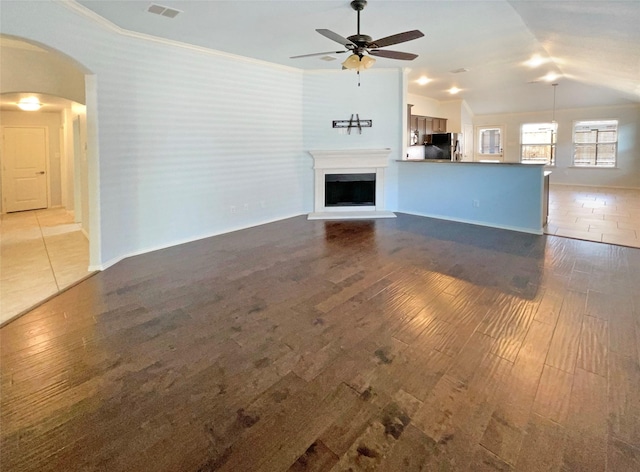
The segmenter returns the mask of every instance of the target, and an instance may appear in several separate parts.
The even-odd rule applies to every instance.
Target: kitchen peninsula
[[[403,212],[417,215],[507,229],[536,234],[542,234],[546,219],[548,203],[548,176],[549,172],[545,172],[543,164],[497,163],[422,160],[398,160],[398,207]]]

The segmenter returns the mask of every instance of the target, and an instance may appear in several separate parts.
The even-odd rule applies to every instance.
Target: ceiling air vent
[[[181,11],[177,10],[167,7],[156,4],[151,4],[148,9],[148,13],[149,12],[170,18],[176,17]]]

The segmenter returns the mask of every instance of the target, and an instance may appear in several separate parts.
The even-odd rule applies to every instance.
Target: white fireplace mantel
[[[389,166],[388,159],[391,150],[387,148],[381,149],[316,150],[309,151],[314,160],[315,185],[314,196],[314,212],[309,214],[308,219],[358,219],[381,218],[392,218],[397,215],[384,209],[384,169]],[[367,206],[357,206],[325,207],[325,174],[344,174],[375,173],[376,177],[375,205]]]

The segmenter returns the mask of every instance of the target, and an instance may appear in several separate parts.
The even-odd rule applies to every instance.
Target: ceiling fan
[[[337,51],[332,51],[317,53],[294,56],[290,58],[292,59],[330,54],[338,54],[348,52],[352,54],[342,63],[343,69],[354,69],[359,71],[370,68],[376,61],[368,55],[401,60],[412,60],[419,56],[415,54],[405,52],[385,50],[379,49],[384,47],[405,42],[425,36],[420,30],[412,30],[382,38],[374,41],[371,37],[360,33],[360,12],[367,4],[367,0],[353,0],[350,4],[353,9],[357,12],[357,34],[345,38],[330,30],[326,29],[315,29],[318,33],[344,46],[347,50]]]

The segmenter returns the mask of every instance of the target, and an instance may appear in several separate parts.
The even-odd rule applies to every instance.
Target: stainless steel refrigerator
[[[427,135],[425,146],[425,159],[459,161],[462,157],[462,133],[439,133]]]

